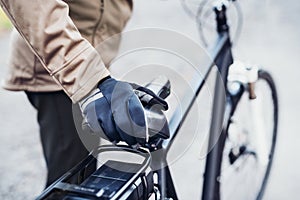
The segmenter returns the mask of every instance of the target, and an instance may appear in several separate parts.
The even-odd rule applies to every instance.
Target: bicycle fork
[[[265,165],[268,163],[268,154],[265,125],[262,117],[265,113],[262,113],[262,94],[257,95],[257,91],[255,87],[258,80],[258,73],[259,69],[255,66],[250,67],[242,62],[236,61],[230,66],[229,73],[229,82],[238,82],[245,85],[248,90],[249,94],[249,109],[250,113],[249,120],[251,122],[251,131],[252,132],[248,133],[251,141],[254,141],[254,145],[251,150],[255,152],[255,156],[257,160],[260,164]]]

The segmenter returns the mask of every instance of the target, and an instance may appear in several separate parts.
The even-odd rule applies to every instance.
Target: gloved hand
[[[96,133],[100,133],[103,138],[104,134],[111,142],[125,141],[129,145],[139,144],[144,145],[148,138],[148,131],[146,125],[146,116],[142,104],[129,83],[116,80],[108,76],[104,81],[100,82],[97,89],[79,103],[86,121],[91,130]]]

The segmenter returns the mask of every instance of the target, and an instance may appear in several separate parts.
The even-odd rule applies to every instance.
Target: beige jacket
[[[10,70],[3,87],[9,90],[44,91],[55,91],[63,89],[73,102],[77,102],[91,91],[101,79],[109,75],[109,73],[106,67],[117,52],[119,42],[101,48],[101,52],[99,52],[92,46],[97,46],[104,40],[115,34],[120,33],[124,27],[131,14],[132,2],[128,0],[35,0],[27,1],[23,0],[0,0],[2,7],[12,21],[19,33],[16,31],[12,33],[11,48],[9,63]]]

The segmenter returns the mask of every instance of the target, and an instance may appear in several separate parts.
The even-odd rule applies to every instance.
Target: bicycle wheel
[[[232,115],[227,131],[227,136],[223,146],[223,150],[220,180],[220,195],[221,199],[252,199],[262,199],[266,186],[270,172],[276,143],[278,116],[278,103],[277,94],[273,79],[267,71],[259,71],[258,80],[255,84],[255,89],[256,99],[253,100],[249,99],[249,94],[247,90],[244,91]]]

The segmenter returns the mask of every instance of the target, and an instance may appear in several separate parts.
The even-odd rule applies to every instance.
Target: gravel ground
[[[298,38],[300,34],[299,21],[300,2],[296,0],[288,0],[284,1],[272,0],[256,1],[241,1],[244,17],[244,23],[240,39],[234,50],[234,54],[239,59],[262,64],[271,71],[275,78],[279,90],[280,106],[280,120],[278,144],[269,186],[267,189],[265,199],[298,199],[300,193],[299,189],[300,175],[300,162],[298,157],[300,137],[298,133],[299,123],[298,124],[300,94],[297,82],[300,70],[296,64],[299,60],[300,44]],[[14,200],[32,199],[38,195],[44,187],[46,171],[39,140],[38,129],[35,110],[31,107],[22,92],[10,92],[0,89],[0,183],[0,199]],[[204,161],[197,151],[197,145],[203,138],[208,129],[210,99],[208,90],[201,95],[194,112],[189,117],[188,121],[183,126],[180,141],[185,139],[184,133],[199,130],[203,133],[194,138],[194,142],[172,166],[176,181],[176,186],[179,186],[179,195],[181,199],[195,199],[201,192],[202,179],[195,179],[197,171],[200,178],[204,165]],[[176,31],[187,36],[198,43],[197,29],[195,25],[185,13],[178,1],[164,0],[157,0],[151,1],[141,0],[136,2],[134,15],[128,25],[127,30],[148,27],[158,27]],[[9,44],[9,33],[0,33],[0,63],[1,67],[0,74],[1,80],[5,75]],[[144,57],[136,57],[133,63],[143,62]],[[113,66],[112,71],[118,76],[119,71]],[[197,110],[201,110],[201,115],[197,116]],[[196,164],[201,170],[195,170]]]

